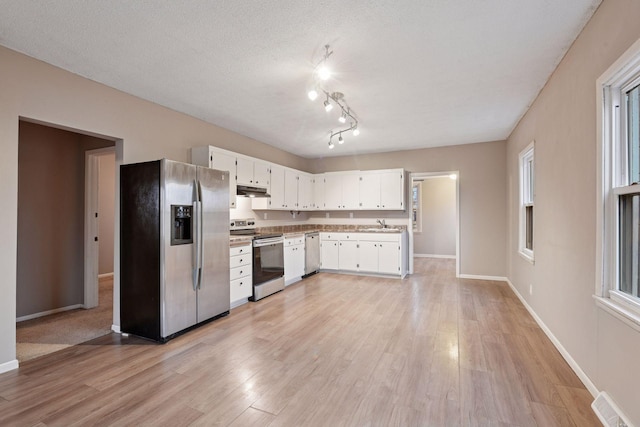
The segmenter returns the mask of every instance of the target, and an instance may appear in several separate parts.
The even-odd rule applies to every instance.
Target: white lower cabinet
[[[300,280],[304,274],[305,260],[305,240],[304,235],[289,238],[285,238],[284,245],[284,273],[285,285],[289,285]]]
[[[322,269],[337,270],[339,269],[339,242],[337,238],[337,233],[320,233],[320,251],[321,267]]]
[[[403,247],[405,246],[404,233],[321,233],[321,269],[326,270],[339,270],[339,271],[389,275],[404,277],[407,271],[404,267]]]
[[[344,238],[339,241],[339,269],[349,271],[358,271],[358,240],[349,240]]]
[[[360,271],[383,274],[398,275],[402,275],[402,240],[400,234],[389,235],[374,233],[364,233],[359,237],[360,251]]]
[[[245,245],[232,247],[230,249],[230,302],[232,308],[244,304],[253,293],[252,286],[252,245],[249,243]]]

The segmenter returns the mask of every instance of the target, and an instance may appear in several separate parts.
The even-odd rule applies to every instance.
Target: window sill
[[[601,308],[638,332],[640,332],[640,313],[626,304],[616,301],[611,298],[607,298],[594,295],[594,298],[597,306]]]
[[[532,252],[530,253],[525,252],[521,250],[517,252],[520,256],[521,257],[533,265],[535,264],[535,260]]]

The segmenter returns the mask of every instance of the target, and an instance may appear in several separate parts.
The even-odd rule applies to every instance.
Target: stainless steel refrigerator
[[[120,172],[120,296],[121,331],[161,342],[195,326],[230,313],[229,260],[229,197],[228,172],[163,159],[149,162],[122,165]]]

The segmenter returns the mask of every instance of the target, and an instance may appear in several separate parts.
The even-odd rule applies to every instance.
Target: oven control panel
[[[255,219],[251,218],[247,219],[234,219],[230,221],[230,230],[248,230],[255,229]]]

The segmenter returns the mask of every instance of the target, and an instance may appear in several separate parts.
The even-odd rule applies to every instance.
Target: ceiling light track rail
[[[309,90],[308,95],[309,99],[313,101],[318,98],[319,92],[325,95],[325,100],[323,103],[324,108],[327,113],[334,109],[334,104],[338,106],[340,110],[340,115],[337,120],[342,124],[349,122],[349,126],[343,129],[333,130],[329,130],[329,140],[328,145],[330,150],[334,148],[333,137],[338,135],[338,143],[343,145],[344,141],[342,134],[346,132],[353,131],[354,136],[359,135],[359,122],[354,112],[347,103],[342,92],[331,92],[322,85],[322,82],[328,80],[331,76],[331,72],[327,66],[327,60],[334,53],[330,49],[330,45],[325,45],[325,50],[323,58],[317,63],[313,70],[313,87]]]

